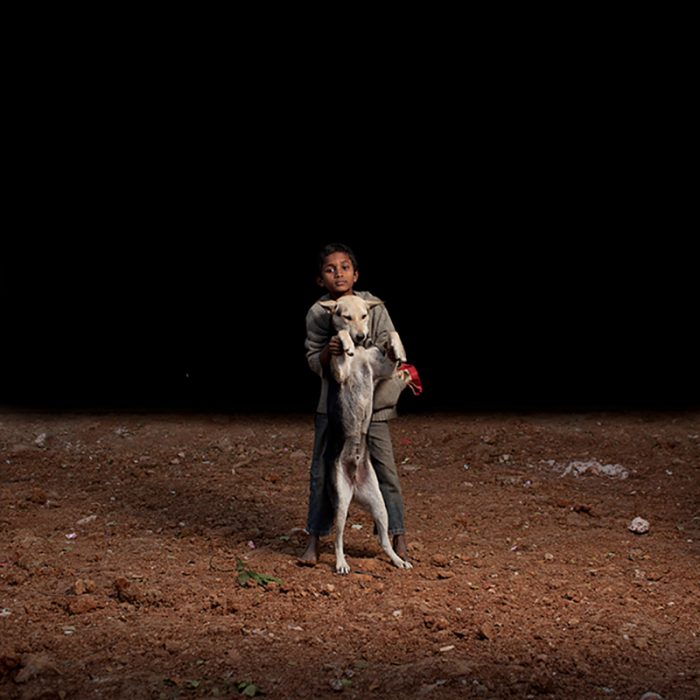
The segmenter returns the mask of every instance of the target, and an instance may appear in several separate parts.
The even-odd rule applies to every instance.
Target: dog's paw
[[[393,331],[389,333],[386,350],[390,358],[394,361],[401,362],[401,363],[406,362],[406,354],[403,345],[397,332]]]
[[[345,575],[349,574],[350,570],[349,566],[346,561],[346,563],[336,565],[336,573],[341,575]]]
[[[350,356],[354,356],[354,350],[355,346],[349,333],[343,329],[338,332],[338,336],[343,350],[346,355]]]
[[[406,569],[412,569],[413,567],[411,563],[409,561],[405,560],[401,560],[401,564],[399,568]]]

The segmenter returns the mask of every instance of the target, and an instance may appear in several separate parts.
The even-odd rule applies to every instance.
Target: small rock
[[[663,700],[662,696],[654,692],[650,691],[643,694],[640,698],[640,700]]]
[[[554,556],[553,554],[549,553],[545,553],[544,556],[544,560],[547,561],[553,561],[555,557]]]
[[[61,674],[49,657],[45,654],[24,654],[21,659],[22,668],[15,677],[15,682],[20,684],[25,683],[37,677],[52,674]]]
[[[35,445],[43,449],[46,445],[47,440],[49,436],[46,432],[43,432],[38,435],[34,441]]]
[[[114,581],[114,585],[116,596],[119,601],[133,604],[137,602],[140,596],[140,591],[137,586],[133,586],[125,577],[119,577]]]
[[[21,663],[21,658],[15,651],[9,652],[5,653],[0,653],[0,674],[4,674],[20,667]]]
[[[96,610],[99,606],[98,602],[93,596],[87,595],[83,595],[70,601],[68,605],[68,609],[71,614],[76,615],[82,614]]]
[[[631,522],[628,527],[630,531],[636,534],[644,534],[648,532],[650,528],[650,525],[648,521],[640,517],[635,517]]]
[[[477,639],[484,640],[493,639],[495,635],[495,631],[493,626],[487,622],[479,626],[476,633]]]
[[[94,581],[90,579],[85,580],[83,579],[77,579],[71,588],[71,592],[76,595],[82,595],[86,593],[92,593],[96,590],[96,585]]]
[[[38,487],[34,487],[31,492],[27,499],[32,503],[43,505],[47,502],[48,498],[47,493],[42,489]]]
[[[449,561],[448,557],[442,554],[436,554],[431,557],[431,565],[438,567],[445,567],[449,566]]]
[[[424,615],[424,625],[429,629],[439,631],[443,631],[449,629],[449,622],[446,618],[442,617],[437,618],[431,615]]]

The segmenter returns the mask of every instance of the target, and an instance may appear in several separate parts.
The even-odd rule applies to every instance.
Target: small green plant
[[[264,587],[269,583],[273,583],[282,584],[281,580],[275,577],[255,572],[247,568],[245,564],[241,559],[237,559],[236,563],[237,579],[240,586],[247,587],[251,581],[259,585]]]
[[[237,689],[239,693],[245,696],[250,697],[255,697],[260,695],[264,695],[264,692],[255,684],[249,681],[243,681],[238,684]]]

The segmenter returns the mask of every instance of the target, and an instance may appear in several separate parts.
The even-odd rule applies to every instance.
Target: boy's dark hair
[[[331,254],[340,252],[347,254],[356,272],[358,268],[357,259],[354,253],[350,247],[342,243],[331,243],[324,246],[319,252],[318,267],[319,272],[322,271],[325,260]]]

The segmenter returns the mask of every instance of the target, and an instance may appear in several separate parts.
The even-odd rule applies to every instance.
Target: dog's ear
[[[370,309],[374,307],[379,305],[383,305],[385,303],[381,300],[378,299],[374,300],[367,300],[366,303],[367,307]]]
[[[318,302],[322,307],[332,314],[334,313],[337,307],[337,300],[323,300]]]

